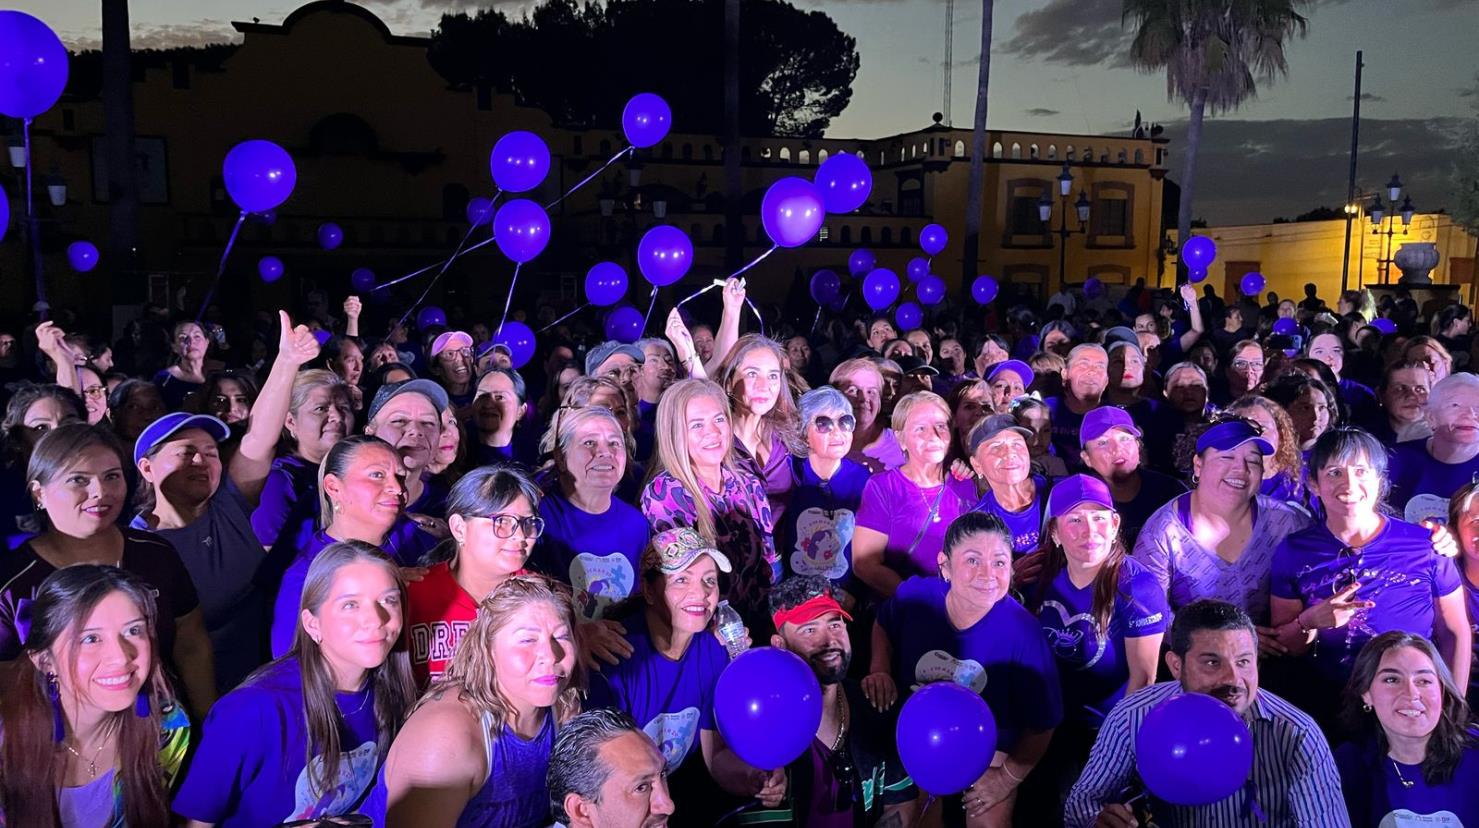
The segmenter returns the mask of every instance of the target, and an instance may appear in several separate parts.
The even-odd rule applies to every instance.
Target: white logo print
[[[643,729],[664,756],[669,774],[676,771],[690,750],[697,732],[699,713],[696,707],[689,707],[677,713],[662,713],[653,718]]]
[[[1044,600],[1043,610],[1053,610],[1057,617],[1051,620],[1044,611],[1039,617],[1051,648],[1058,658],[1083,670],[1091,668],[1102,658],[1107,648],[1107,639],[1099,635],[1094,617],[1088,613],[1080,613],[1070,616],[1066,608],[1058,601]]]
[[[923,654],[917,663],[914,674],[917,684],[912,689],[916,689],[920,686],[939,681],[952,681],[970,689],[978,694],[984,691],[987,683],[987,675],[982,665],[973,659],[959,660],[942,650],[936,649]]]
[[[843,551],[851,542],[856,522],[854,512],[845,508],[829,512],[820,508],[812,507],[801,512],[797,518],[795,548],[791,557],[791,568],[799,575],[820,575],[835,580],[847,575],[848,563]]]
[[[634,583],[634,573],[629,560],[618,552],[601,557],[582,552],[570,563],[569,576],[583,617],[590,619],[600,618],[611,605],[629,596]]]

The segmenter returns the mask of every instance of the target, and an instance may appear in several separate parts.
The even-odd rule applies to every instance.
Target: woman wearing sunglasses
[[[540,490],[521,472],[506,466],[482,466],[462,477],[449,493],[447,515],[454,548],[451,559],[431,566],[422,579],[409,584],[407,618],[413,675],[421,689],[443,674],[459,641],[476,616],[478,604],[511,577],[522,572],[535,542],[543,532],[545,523],[539,515]]]
[[[1338,428],[1321,435],[1312,449],[1310,488],[1323,505],[1325,520],[1286,537],[1273,552],[1270,619],[1279,643],[1292,656],[1304,658],[1309,676],[1298,685],[1309,696],[1299,705],[1323,722],[1332,722],[1343,688],[1362,645],[1384,631],[1403,630],[1433,639],[1460,687],[1468,683],[1472,634],[1467,619],[1462,582],[1452,560],[1435,551],[1434,530],[1385,515],[1381,509],[1387,490],[1387,450],[1378,440],[1360,429]]]
[[[831,580],[843,605],[851,606],[859,592],[852,569],[852,542],[857,512],[870,474],[865,466],[848,458],[857,424],[849,401],[841,392],[827,385],[805,393],[798,401],[806,448],[804,454],[791,459],[796,484],[791,496],[791,507],[777,524],[777,546],[789,572],[801,575],[822,575]]]

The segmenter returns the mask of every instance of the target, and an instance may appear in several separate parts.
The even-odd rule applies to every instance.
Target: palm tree
[[[1131,48],[1132,63],[1143,72],[1166,70],[1168,97],[1189,106],[1177,223],[1179,240],[1185,241],[1190,232],[1196,164],[1205,113],[1216,114],[1233,110],[1257,95],[1257,85],[1288,73],[1284,42],[1293,35],[1305,36],[1308,20],[1299,12],[1310,5],[1310,0],[1124,0],[1122,20],[1134,23],[1136,31]]]
[[[978,264],[980,234],[982,223],[983,167],[986,152],[986,127],[994,5],[994,0],[982,0],[982,19],[981,48],[971,150],[962,262],[962,284],[968,287],[975,277]]]

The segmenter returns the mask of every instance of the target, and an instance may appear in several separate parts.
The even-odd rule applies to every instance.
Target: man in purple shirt
[[[1051,413],[1054,447],[1070,468],[1078,466],[1081,446],[1079,429],[1085,414],[1100,405],[1102,397],[1108,386],[1108,354],[1102,346],[1095,344],[1083,344],[1073,348],[1068,357],[1063,378],[1063,392],[1061,396],[1052,397],[1045,401]]]

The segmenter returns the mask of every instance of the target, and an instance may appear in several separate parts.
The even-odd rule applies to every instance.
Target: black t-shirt
[[[174,547],[154,533],[124,527],[124,548],[118,566],[139,577],[153,589],[157,605],[158,627],[157,632],[162,660],[171,670],[176,620],[197,609],[199,602],[195,586]],[[17,625],[17,618],[29,619],[30,604],[41,584],[56,568],[37,555],[29,541],[0,561],[0,660],[11,660],[21,655],[23,639]]]

